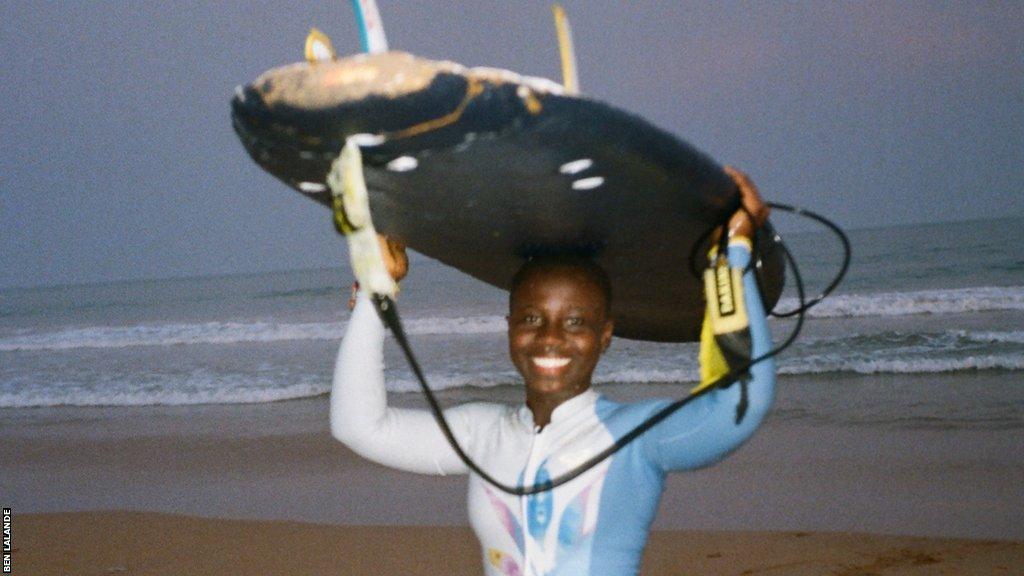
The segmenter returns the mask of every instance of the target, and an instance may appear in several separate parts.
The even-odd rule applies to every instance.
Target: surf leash
[[[715,376],[702,373],[702,382],[683,397],[668,404],[604,449],[571,470],[552,480],[527,486],[510,485],[499,481],[481,468],[463,449],[455,437],[416,357],[405,333],[394,298],[399,288],[386,269],[371,218],[359,147],[354,136],[347,140],[342,152],[332,165],[327,182],[332,191],[335,228],[347,238],[354,273],[362,289],[368,290],[377,312],[398,343],[419,383],[433,415],[447,441],[466,467],[497,489],[512,495],[527,496],[551,490],[573,480],[614,454],[686,405],[716,389],[725,388],[738,381],[742,387],[751,367],[782,352],[794,342],[802,329],[807,310],[819,302],[841,281],[848,267],[850,256],[850,243],[838,226],[817,214],[809,217],[825,224],[841,238],[844,248],[844,261],[840,271],[822,294],[811,301],[807,300],[802,276],[794,257],[777,232],[772,239],[790,266],[800,306],[784,315],[796,315],[796,323],[784,342],[758,357],[738,362],[725,361]],[[723,258],[727,245],[727,228],[724,224],[719,227],[723,236],[717,252],[712,254],[711,272],[705,282],[714,282],[718,269],[724,263],[735,284],[737,270],[729,268]],[[761,256],[755,243],[751,251],[751,266],[756,268]],[[740,404],[737,408],[737,423],[745,413],[745,394],[741,393]],[[771,206],[808,216],[813,213],[782,205]],[[713,335],[721,345],[720,336],[737,330],[727,327]]]
[[[345,236],[348,242],[352,269],[361,287],[375,296],[385,297],[393,300],[398,291],[398,285],[386,269],[383,256],[371,218],[360,150],[355,138],[349,137],[339,156],[335,159],[325,181],[332,192],[333,223],[337,231]]]
[[[813,220],[827,227],[832,234],[841,242],[843,251],[843,260],[837,273],[820,294],[790,311],[782,312],[777,312],[773,309],[768,313],[776,317],[783,318],[803,314],[809,309],[819,303],[830,294],[839,285],[849,269],[852,257],[852,248],[848,237],[838,225],[821,215],[805,209],[785,204],[768,202],[768,206],[774,209],[789,212],[802,217]],[[781,239],[776,235],[776,241],[781,243]]]
[[[852,259],[852,248],[848,236],[838,225],[825,217],[809,210],[781,203],[767,202],[767,206],[774,210],[792,213],[798,216],[815,221],[825,226],[841,243],[843,255],[839,269],[819,295],[808,300],[792,310],[779,313],[762,300],[768,315],[780,318],[787,318],[804,313],[832,293],[846,275]],[[699,279],[703,273],[696,265],[697,256],[705,245],[708,239],[720,227],[712,227],[701,236],[695,243],[688,257],[690,272]],[[754,233],[752,255],[759,258],[753,258],[744,273],[752,268],[756,271],[760,271],[760,253],[757,241],[758,235]],[[772,228],[772,241],[775,245],[783,246],[782,238]],[[761,287],[760,275],[756,274],[759,286]],[[762,299],[766,296],[762,289]],[[742,206],[738,208],[746,211]]]

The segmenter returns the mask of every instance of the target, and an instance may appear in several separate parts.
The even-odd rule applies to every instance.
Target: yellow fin
[[[328,36],[316,28],[312,28],[306,38],[304,51],[305,59],[309,62],[314,63],[322,61],[328,61],[333,60],[337,57],[335,51]]]
[[[555,22],[563,74],[563,84],[567,94],[575,95],[579,93],[579,84],[574,46],[570,24],[564,8],[555,3],[552,7]]]

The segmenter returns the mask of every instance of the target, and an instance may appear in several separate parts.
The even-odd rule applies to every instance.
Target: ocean
[[[0,409],[25,409],[59,406],[126,406],[266,403],[328,394],[335,352],[345,328],[350,271],[341,265],[336,269],[112,283],[0,291]],[[810,311],[802,336],[778,358],[781,390],[791,381],[801,381],[801,400],[789,395],[774,417],[806,421],[825,420],[878,425],[1007,429],[1024,428],[1024,248],[1021,243],[1024,217],[998,220],[889,227],[850,231],[854,254],[848,277],[835,293]],[[433,387],[487,398],[491,388],[517,385],[518,378],[507,357],[504,327],[507,294],[415,254],[398,302],[412,343]],[[616,339],[595,373],[595,385],[610,391],[676,384],[682,396],[698,377],[696,344],[655,344]],[[806,230],[785,214],[773,217],[797,257],[811,297],[819,292],[839,264],[839,244],[825,233]],[[417,385],[396,345],[389,341],[386,354],[388,387],[395,393],[416,393]],[[793,326],[792,320],[772,320],[772,330],[780,341]],[[790,309],[795,303],[791,281],[778,310]]]

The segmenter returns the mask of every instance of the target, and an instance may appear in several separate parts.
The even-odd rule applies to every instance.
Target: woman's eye
[[[527,324],[534,325],[539,324],[540,318],[538,315],[528,314],[523,317],[523,322]]]
[[[584,322],[583,318],[577,317],[571,317],[566,320],[566,325],[575,327],[582,326]]]

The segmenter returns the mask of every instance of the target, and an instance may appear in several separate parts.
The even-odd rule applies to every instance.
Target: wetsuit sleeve
[[[384,328],[367,296],[360,294],[338,353],[333,380],[330,405],[331,432],[334,437],[362,456],[384,465],[407,471],[428,474],[449,474],[466,473],[467,469],[450,446],[431,413],[424,410],[388,408],[383,371],[383,352]],[[472,426],[478,411],[488,409],[473,404],[447,409],[445,415],[460,445],[467,449],[472,440]]]
[[[748,409],[740,422],[736,423],[737,407],[741,399],[741,385],[736,383],[724,389],[716,389],[688,404],[643,436],[645,452],[663,471],[693,469],[713,463],[737,448],[752,435],[767,413],[773,398],[775,375],[774,360],[770,358],[754,365],[750,370],[751,380],[747,383]],[[752,357],[756,358],[770,350],[772,344],[758,287],[752,271],[747,271],[743,277],[744,300],[746,305],[752,342]],[[750,261],[750,251],[747,243],[733,241],[729,246],[729,258],[731,266],[745,268]]]

